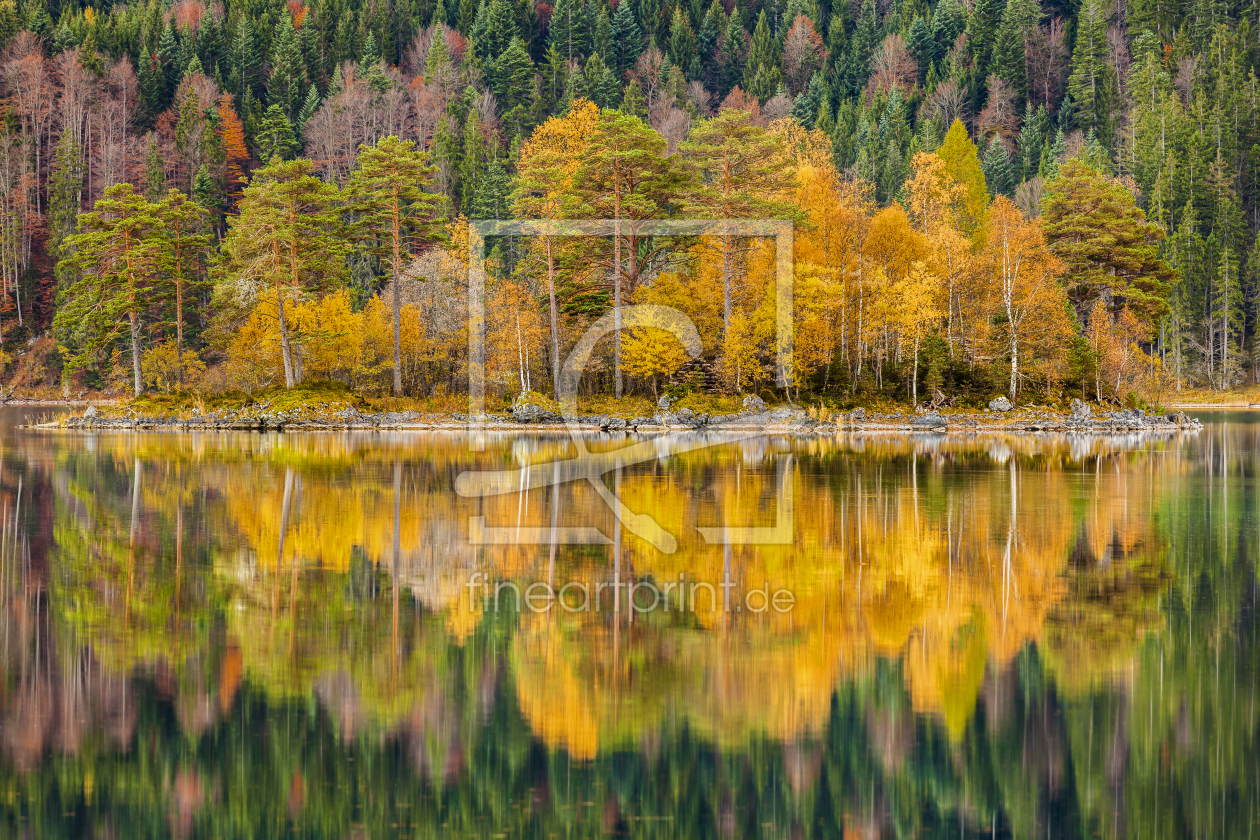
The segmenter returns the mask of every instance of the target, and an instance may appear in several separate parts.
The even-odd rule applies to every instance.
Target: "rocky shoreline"
[[[914,413],[869,413],[861,407],[843,414],[813,414],[794,407],[771,409],[755,397],[745,400],[745,408],[735,415],[708,415],[685,408],[674,409],[663,399],[652,417],[625,418],[608,415],[588,415],[566,418],[547,408],[532,404],[519,405],[508,414],[425,414],[413,411],[369,413],[346,407],[317,407],[299,412],[269,411],[267,405],[181,417],[173,416],[106,415],[91,406],[81,416],[63,416],[34,428],[101,431],[148,430],[175,431],[365,431],[388,430],[443,431],[563,431],[573,428],[590,432],[652,432],[673,430],[752,431],[793,434],[904,433],[955,434],[988,433],[1058,433],[1103,434],[1139,432],[1172,432],[1201,429],[1203,424],[1179,411],[1158,416],[1139,410],[1097,411],[1087,404],[1074,401],[1072,412],[1056,412],[1035,407],[1016,408],[1000,397],[984,412],[922,410]]]

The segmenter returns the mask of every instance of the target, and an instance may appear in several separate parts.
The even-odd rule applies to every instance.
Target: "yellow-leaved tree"
[[[989,319],[993,343],[1003,347],[1009,359],[1008,395],[1013,401],[1022,379],[1034,370],[1044,382],[1047,392],[1065,373],[1066,353],[1073,329],[1068,299],[1059,278],[1064,273],[1064,264],[1047,247],[1041,228],[1035,221],[1027,219],[1009,199],[999,196],[990,208],[985,227],[985,243],[981,258],[997,292],[997,306]]]
[[[599,108],[589,100],[577,99],[565,115],[550,118],[532,134],[522,147],[517,170],[516,190],[512,198],[519,218],[555,221],[571,217],[580,212],[573,181],[599,118]],[[559,313],[556,291],[557,272],[562,239],[549,233],[530,239],[529,254],[539,256],[545,261],[550,323],[551,365],[554,393],[558,395],[561,364]]]

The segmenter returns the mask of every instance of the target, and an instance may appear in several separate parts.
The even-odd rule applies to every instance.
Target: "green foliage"
[[[1169,313],[1168,295],[1176,274],[1159,255],[1159,247],[1165,235],[1159,227],[1148,222],[1129,189],[1075,158],[1063,165],[1057,178],[1046,184],[1042,210],[1047,241],[1068,266],[1067,288],[1080,322],[1084,323],[1090,307],[1099,299],[1107,300],[1113,312],[1127,306],[1150,324]]]

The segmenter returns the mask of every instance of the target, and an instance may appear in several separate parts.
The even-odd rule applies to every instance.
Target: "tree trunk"
[[[917,360],[920,344],[920,337],[916,335],[914,347],[914,355],[912,359],[912,405],[918,407],[917,392]]]
[[[143,393],[143,386],[140,359],[140,331],[138,313],[132,309],[129,313],[131,347],[133,359],[134,391],[134,396],[138,397]]]
[[[278,318],[286,388],[295,388],[296,380],[285,309],[283,289],[277,288],[278,295],[277,299],[278,305]]]
[[[615,378],[615,397],[621,399],[623,392],[621,357],[621,254],[619,207],[614,222],[615,255],[614,260],[614,356]]]
[[[732,236],[727,232],[723,238],[723,313],[724,319],[723,323],[724,329],[723,335],[724,343],[729,341],[731,326],[732,309],[731,294],[731,264]]]
[[[548,236],[546,243],[548,266],[548,283],[550,314],[552,347],[553,393],[556,399],[559,399],[560,391],[560,366],[558,336],[558,317],[555,288],[555,274],[553,244],[552,238]]]
[[[182,363],[183,336],[182,299],[183,290],[182,277],[177,275],[176,282],[176,343],[177,361],[178,381],[182,390],[184,382],[184,373]]]
[[[400,319],[400,277],[401,235],[400,210],[398,206],[398,184],[394,185],[395,200],[393,222],[393,281],[392,304],[393,354],[393,388],[395,397],[402,397]]]

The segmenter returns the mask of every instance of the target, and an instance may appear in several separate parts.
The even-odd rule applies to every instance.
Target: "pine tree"
[[[1164,231],[1147,220],[1131,190],[1075,158],[1062,165],[1057,177],[1046,184],[1042,200],[1043,226],[1048,244],[1067,265],[1066,287],[1081,324],[1096,300],[1107,300],[1114,313],[1125,307],[1152,325],[1168,313],[1169,288],[1176,275],[1159,254]]]
[[[363,147],[356,167],[347,186],[347,192],[355,209],[361,213],[360,229],[381,243],[392,277],[393,387],[395,396],[402,396],[401,337],[400,317],[401,311],[400,287],[403,264],[413,245],[434,238],[436,198],[424,189],[431,183],[436,170],[429,164],[428,155],[412,141],[402,141],[392,135],[381,140],[373,147]]]
[[[222,259],[217,268],[228,282],[220,287],[219,299],[227,316],[230,304],[238,306],[250,299],[232,289],[231,284],[244,284],[251,289],[260,286],[274,290],[286,388],[301,384],[303,374],[290,332],[288,306],[305,293],[319,296],[344,281],[346,242],[338,232],[337,189],[313,176],[310,160],[276,161],[257,171],[243,193],[237,216],[232,219],[222,246]]]
[[[156,268],[167,287],[160,296],[171,300],[174,304],[173,318],[176,334],[176,352],[179,362],[181,382],[183,375],[182,355],[185,347],[185,325],[184,306],[191,292],[196,292],[201,283],[205,261],[211,238],[204,230],[205,210],[178,190],[172,189],[158,201],[153,203],[153,213],[156,224],[153,233],[157,254]]]
[[[665,156],[665,138],[637,119],[613,110],[605,110],[601,114],[580,168],[574,178],[581,199],[597,214],[618,224],[624,221],[644,220],[661,216],[666,212],[675,196],[686,192],[691,175],[677,156]],[[615,320],[619,329],[623,287],[633,296],[643,267],[639,253],[645,239],[632,224],[619,227],[620,237],[614,237],[612,267]],[[614,337],[614,373],[616,396],[622,395],[620,334]]]
[[[156,286],[161,247],[155,232],[159,226],[155,213],[156,208],[127,183],[110,186],[91,212],[79,216],[77,232],[65,240],[67,257],[58,264],[58,273],[79,278],[66,289],[54,321],[54,330],[75,352],[71,360],[71,367],[82,367],[89,363],[120,336],[125,325],[129,334],[133,371],[133,394],[138,397],[143,391],[141,368],[142,315]]]
[[[704,217],[725,220],[757,218],[780,218],[791,215],[793,211],[786,199],[794,185],[793,168],[776,138],[765,129],[752,124],[748,112],[732,109],[697,125],[679,149],[684,159],[698,173],[699,181],[691,196],[691,203],[701,210]],[[730,337],[735,304],[737,249],[737,237],[727,234],[715,237],[722,262],[723,292],[723,342]]]

